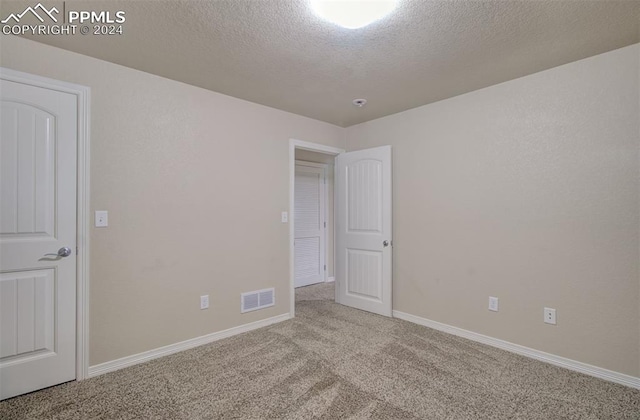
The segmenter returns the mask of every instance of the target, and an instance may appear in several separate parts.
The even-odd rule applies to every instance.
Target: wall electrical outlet
[[[556,325],[556,309],[552,308],[549,308],[545,307],[544,310],[544,322],[548,324]]]
[[[487,308],[491,311],[496,311],[496,313],[499,309],[499,301],[497,297],[489,297],[489,308]]]
[[[202,295],[204,296],[200,296],[200,308],[201,310],[210,308],[209,307],[209,295]]]
[[[281,212],[281,222],[284,223],[288,223],[288,212],[284,211],[285,212]]]

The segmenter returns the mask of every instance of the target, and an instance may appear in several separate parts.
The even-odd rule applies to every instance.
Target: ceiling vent
[[[275,305],[275,298],[274,296],[275,292],[274,288],[270,288],[257,291],[249,292],[241,294],[241,313],[243,313],[261,309]]]

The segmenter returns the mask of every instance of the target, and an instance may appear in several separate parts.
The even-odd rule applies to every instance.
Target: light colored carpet
[[[335,283],[321,283],[314,285],[303,287],[297,288],[295,291],[295,299],[296,303],[304,301],[315,300],[335,301]]]
[[[640,419],[640,391],[603,381],[399,320],[387,318],[341,306],[322,298],[331,297],[332,284],[300,289],[295,319],[81,382],[72,382],[16,398],[0,403],[0,419],[11,419],[367,419]]]

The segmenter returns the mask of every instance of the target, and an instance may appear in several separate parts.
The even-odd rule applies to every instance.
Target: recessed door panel
[[[380,234],[382,231],[382,216],[383,212],[382,205],[382,162],[377,160],[370,160],[366,159],[347,164],[345,173],[346,177],[348,206],[346,207],[347,213],[347,230],[350,232],[369,233]]]
[[[0,145],[1,165],[0,187],[2,199],[0,210],[0,235],[5,239],[13,237],[55,236],[54,228],[55,212],[54,200],[55,164],[55,116],[31,105],[10,101],[3,101],[0,113],[1,119]]]
[[[55,271],[51,269],[0,274],[0,336],[3,340],[0,344],[0,365],[10,362],[15,362],[34,353],[49,352],[54,352],[55,334]]]
[[[381,252],[369,251],[353,249],[347,249],[346,290],[347,295],[351,295],[357,297],[371,299],[380,302],[382,301],[382,260],[383,256]]]

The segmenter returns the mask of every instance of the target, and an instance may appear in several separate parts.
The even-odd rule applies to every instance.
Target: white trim
[[[88,372],[88,378],[90,378],[142,363],[165,356],[180,352],[236,335],[277,323],[290,319],[290,315],[287,313],[220,331],[151,350],[89,367]]]
[[[345,152],[345,150],[343,149],[310,142],[302,141],[303,140],[290,139],[290,147],[297,149],[305,150],[310,151],[317,152],[330,155],[337,155]],[[294,155],[294,161],[295,159],[295,153]]]
[[[301,160],[295,160],[296,165],[312,167],[317,168],[321,168],[327,171],[328,169],[329,164],[323,163],[319,163]],[[325,175],[326,177],[326,172]]]
[[[337,148],[320,144],[312,143],[300,140],[290,139],[289,142],[289,259],[290,307],[290,315],[293,319],[295,315],[295,291],[294,254],[294,199],[295,177],[295,150],[298,149],[322,153],[335,156],[345,152],[344,149]]]
[[[90,186],[90,88],[85,86],[56,80],[6,68],[0,66],[0,71],[3,79],[15,82],[62,92],[72,94],[77,97],[78,124],[77,131],[77,220],[77,244],[78,252],[76,260],[76,282],[77,286],[76,295],[77,304],[76,323],[76,380],[86,379],[88,373],[89,353],[89,278]]]
[[[640,378],[613,371],[541,351],[530,348],[470,331],[399,311],[393,310],[393,317],[464,338],[524,356],[574,371],[634,388],[640,389]]]
[[[328,282],[328,263],[329,241],[328,235],[329,215],[329,209],[328,205],[329,201],[328,188],[328,174],[329,164],[312,162],[301,160],[296,160],[294,165],[300,166],[304,166],[323,169],[323,183],[322,187],[324,204],[324,212],[323,217],[325,226],[323,230],[324,240],[324,259],[323,263],[326,267],[323,274],[323,281]],[[291,217],[295,216],[292,212]]]
[[[328,277],[326,281],[328,283],[335,282],[335,277]]]

